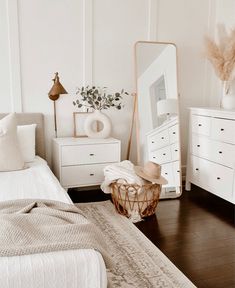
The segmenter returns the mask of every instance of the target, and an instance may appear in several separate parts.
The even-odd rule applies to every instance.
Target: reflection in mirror
[[[162,176],[168,180],[168,184],[163,186],[162,198],[169,198],[178,197],[181,193],[180,145],[179,132],[178,101],[176,45],[168,43],[146,42],[137,42],[135,47],[136,59],[136,74],[137,96],[138,116],[137,135],[138,139],[137,143],[138,147],[138,164],[141,165],[148,161],[152,161],[161,165],[162,169]]]

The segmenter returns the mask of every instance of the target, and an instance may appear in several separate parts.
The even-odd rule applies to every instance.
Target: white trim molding
[[[22,106],[21,83],[21,79],[20,56],[19,33],[18,10],[18,0],[7,0],[7,8],[8,30],[9,52],[10,81],[11,85],[10,84],[11,94],[11,108],[13,112],[22,112]]]
[[[92,85],[93,79],[93,0],[83,0],[83,85]]]
[[[214,75],[210,72],[212,72],[211,65],[207,59],[205,59],[204,64],[204,72],[205,78],[204,76],[203,91],[203,103],[202,103],[204,107],[208,107],[210,106],[212,97],[214,98],[213,94],[214,90],[213,88],[215,83],[214,82],[215,78],[213,77]],[[208,11],[207,28],[207,32],[206,34],[214,38],[216,30],[215,31],[216,23],[216,5],[217,1],[212,0],[208,0]]]
[[[158,19],[158,14],[159,4],[159,0],[148,0],[148,34],[147,36],[149,41],[157,41],[157,37]]]

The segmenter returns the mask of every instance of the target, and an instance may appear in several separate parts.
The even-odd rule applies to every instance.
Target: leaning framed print
[[[76,138],[83,137],[87,137],[84,130],[84,125],[85,121],[88,116],[89,115],[94,112],[73,112],[74,131],[74,137]],[[98,130],[98,126],[97,121],[94,125],[93,130],[96,131]]]

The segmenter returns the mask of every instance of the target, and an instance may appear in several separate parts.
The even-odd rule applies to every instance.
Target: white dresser
[[[227,111],[220,109],[198,108],[190,108],[190,118],[189,141],[187,166],[186,185],[186,190],[191,190],[191,183],[192,183],[218,196],[235,204],[235,183],[234,179],[235,165],[235,111]]]
[[[104,167],[112,163],[120,162],[121,148],[121,142],[118,140],[113,138],[103,139],[79,138],[55,138],[53,141],[53,155],[52,168],[54,173],[59,180],[62,186],[67,189],[68,188],[90,186],[99,185],[104,179],[104,175],[103,171]]]
[[[178,117],[164,123],[147,134],[148,156],[149,160],[156,163],[161,164],[162,168],[162,176],[168,180],[168,184],[163,186],[165,188],[176,187],[176,192],[180,193],[181,180],[180,157],[180,143]]]

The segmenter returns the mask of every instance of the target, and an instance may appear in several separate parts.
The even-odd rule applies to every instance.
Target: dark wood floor
[[[233,205],[193,185],[191,192],[184,192],[182,196],[178,199],[172,200],[163,200],[159,203],[156,214],[135,225],[199,288],[219,288],[228,288],[235,287],[235,218]],[[70,194],[74,202],[84,202],[105,200],[110,197],[104,195],[99,191],[84,191],[83,193],[71,190]]]

